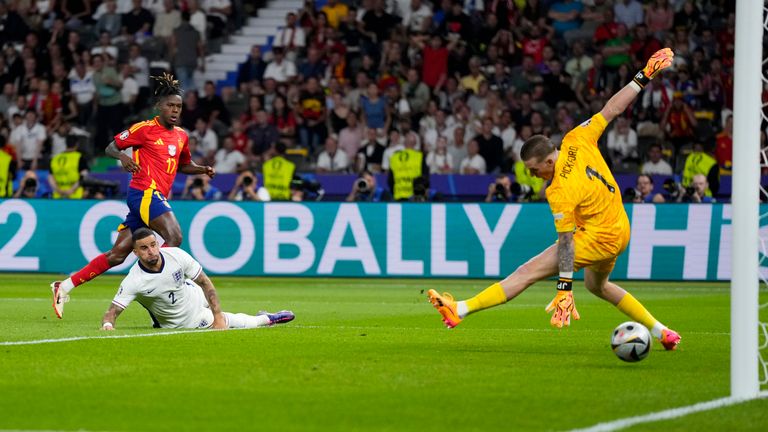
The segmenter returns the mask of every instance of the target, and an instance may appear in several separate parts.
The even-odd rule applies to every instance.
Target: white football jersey
[[[157,325],[163,328],[206,328],[212,325],[213,316],[201,287],[192,281],[202,273],[202,266],[184,250],[174,247],[160,248],[163,264],[158,272],[153,272],[147,269],[138,261],[133,266],[122,282],[112,303],[124,309],[135,300],[147,309]]]

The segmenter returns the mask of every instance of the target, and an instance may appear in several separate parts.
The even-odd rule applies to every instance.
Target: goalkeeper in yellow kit
[[[533,283],[558,274],[557,294],[546,308],[547,313],[552,311],[551,324],[557,327],[569,326],[571,317],[579,319],[572,292],[572,272],[585,268],[584,282],[589,291],[614,305],[633,320],[645,325],[667,350],[675,350],[680,340],[679,335],[659,322],[628,292],[608,280],[617,258],[627,247],[630,237],[630,224],[622,203],[621,193],[597,146],[597,142],[608,123],[623,112],[634,100],[647,83],[661,71],[671,65],[674,55],[670,48],[664,48],[653,55],[644,69],[638,72],[630,83],[610,98],[602,110],[566,134],[558,151],[547,137],[540,135],[533,136],[526,141],[521,150],[521,158],[532,174],[551,182],[546,192],[558,235],[558,242],[531,259],[502,281],[494,284],[466,301],[455,301],[450,294],[429,290],[428,299],[441,314],[444,322],[449,328],[455,327],[469,314],[504,303],[514,298]]]

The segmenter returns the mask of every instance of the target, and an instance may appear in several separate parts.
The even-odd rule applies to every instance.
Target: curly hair
[[[182,96],[182,91],[178,80],[174,79],[173,75],[168,73],[164,73],[159,76],[151,76],[151,78],[157,82],[153,95],[158,101],[165,97],[175,95]]]

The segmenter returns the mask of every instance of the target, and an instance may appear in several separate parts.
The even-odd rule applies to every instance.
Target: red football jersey
[[[117,147],[122,150],[129,147],[133,147],[133,159],[140,166],[140,170],[132,176],[130,187],[139,190],[154,189],[168,197],[179,165],[185,165],[191,163],[191,157],[188,147],[188,136],[184,129],[176,126],[169,130],[161,125],[156,117],[153,119],[137,123],[114,137]]]

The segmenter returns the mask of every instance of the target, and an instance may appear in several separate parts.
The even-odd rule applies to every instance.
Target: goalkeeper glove
[[[642,88],[643,88],[662,70],[669,67],[672,63],[674,58],[674,52],[669,48],[663,48],[652,55],[643,69],[637,72],[637,73],[632,80]]]
[[[560,278],[557,285],[557,295],[548,305],[544,310],[548,313],[553,312],[550,322],[553,326],[560,328],[570,325],[570,318],[572,314],[575,320],[579,320],[580,316],[575,307],[572,290],[572,280],[563,278]]]

